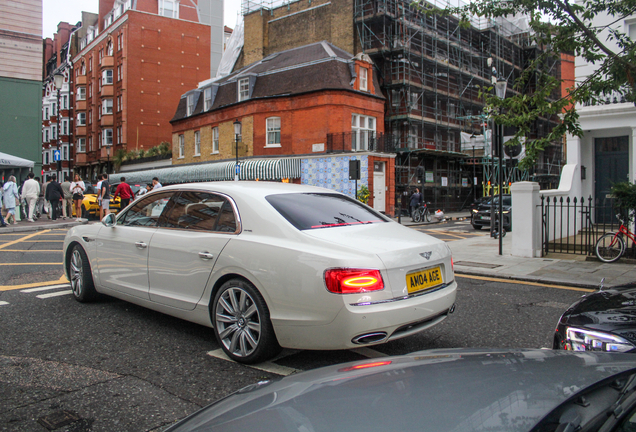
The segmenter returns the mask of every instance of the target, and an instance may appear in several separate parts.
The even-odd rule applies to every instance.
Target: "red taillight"
[[[451,257],[451,266],[453,273],[454,271],[454,262],[452,256]]]
[[[330,269],[325,272],[325,281],[328,291],[339,294],[348,294],[382,290],[384,287],[382,277],[379,270],[359,269]]]
[[[356,365],[344,368],[338,370],[338,372],[346,372],[356,370],[371,368],[389,365],[393,362],[391,361],[380,361],[378,362],[368,363]]]

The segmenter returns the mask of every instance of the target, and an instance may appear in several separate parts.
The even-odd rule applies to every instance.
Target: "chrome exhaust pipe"
[[[380,342],[387,338],[387,332],[374,332],[360,335],[353,338],[352,341],[355,344],[361,344],[361,345]]]

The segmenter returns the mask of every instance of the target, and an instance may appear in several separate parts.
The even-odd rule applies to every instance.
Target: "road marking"
[[[595,289],[591,289],[574,287],[559,285],[547,284],[534,282],[500,278],[485,277],[483,276],[456,274],[454,275],[457,277],[473,279],[481,280],[514,284],[518,284],[535,286],[568,290],[586,292],[595,292]]]
[[[35,297],[42,299],[44,299],[59,296],[72,294],[74,292],[71,290],[65,290],[67,291],[62,291],[51,293],[38,295]]]
[[[0,306],[3,305],[8,305],[9,303],[5,301],[0,301]]]
[[[38,235],[45,233],[50,232],[50,230],[46,230],[42,232],[37,232],[20,238],[0,245],[0,249],[3,249],[14,244],[16,244],[29,239]]]
[[[5,291],[21,289],[25,288],[40,287],[49,286],[46,284],[55,285],[65,283],[69,283],[68,278],[67,280],[64,274],[58,280],[54,281],[48,281],[25,284],[17,285],[12,285],[0,286],[0,291]]]
[[[359,354],[369,358],[372,358],[387,357],[388,355],[375,350],[368,347],[359,347],[361,348],[356,348],[349,350],[351,351]]]
[[[280,357],[280,355],[271,361],[267,361],[262,363],[249,365],[244,365],[252,368],[270,373],[272,373],[283,376],[287,376],[296,373],[300,372],[300,370],[284,366],[279,365],[274,363],[274,361],[292,354],[298,351],[294,351],[291,353],[286,353]],[[207,355],[220,359],[236,363],[226,355],[222,349],[218,349],[216,350],[207,352]]]
[[[59,285],[54,285],[35,288],[26,289],[19,291],[23,293],[28,293],[44,291],[54,289],[61,288],[65,288],[69,287],[69,284],[57,284]]]
[[[33,266],[40,265],[62,265],[63,263],[59,262],[61,263],[0,263],[0,266],[16,266],[35,265]]]

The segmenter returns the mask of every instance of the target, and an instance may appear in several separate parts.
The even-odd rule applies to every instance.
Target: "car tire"
[[[474,225],[474,224],[472,225],[475,230],[481,230],[482,228],[482,226],[478,225]]]
[[[271,322],[268,308],[262,296],[252,284],[242,279],[231,279],[221,286],[214,297],[211,311],[215,334],[218,342],[228,357],[237,362],[245,364],[252,364],[261,362],[271,358],[280,352],[281,348],[278,342]]]
[[[97,292],[94,285],[89,261],[85,251],[80,245],[76,244],[72,250],[69,262],[69,273],[72,292],[75,299],[80,302],[89,302],[95,300],[97,297]]]

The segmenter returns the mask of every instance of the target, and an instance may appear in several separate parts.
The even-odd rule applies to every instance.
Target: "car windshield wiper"
[[[636,404],[636,374],[632,374],[629,378],[620,392],[618,398],[614,404],[607,410],[606,414],[610,419],[604,423],[602,427],[598,429],[598,432],[607,432],[613,430],[617,422],[623,421],[624,414],[630,413],[630,409]]]

